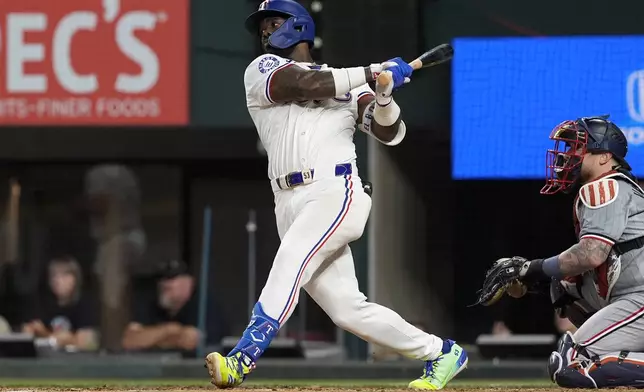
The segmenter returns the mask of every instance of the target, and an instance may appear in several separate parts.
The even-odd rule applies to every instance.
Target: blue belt
[[[292,188],[300,185],[307,184],[313,181],[314,169],[309,170],[292,172],[286,175],[281,176],[273,180],[279,189],[283,190]],[[335,165],[335,176],[352,175],[352,163],[344,163]]]

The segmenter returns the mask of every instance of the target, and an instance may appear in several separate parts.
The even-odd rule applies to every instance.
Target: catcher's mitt
[[[522,277],[530,264],[528,260],[522,257],[515,256],[511,258],[504,258],[497,260],[494,264],[486,273],[486,277],[482,287],[478,292],[478,299],[472,306],[478,305],[489,306],[497,302],[504,294],[509,286]]]

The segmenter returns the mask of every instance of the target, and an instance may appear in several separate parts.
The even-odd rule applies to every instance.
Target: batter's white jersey
[[[329,172],[336,164],[356,161],[355,146],[353,140],[358,113],[358,100],[366,94],[375,94],[366,83],[343,96],[321,101],[309,101],[286,103],[275,103],[270,96],[270,85],[273,73],[285,67],[295,66],[310,70],[332,70],[326,65],[317,65],[310,63],[300,63],[271,54],[264,54],[255,59],[246,69],[244,77],[247,105],[251,117],[257,129],[261,141],[268,155],[268,175],[270,180],[297,170],[315,169],[316,173]]]
[[[264,312],[281,326],[286,323],[298,303],[300,291],[303,287],[337,325],[369,341],[395,350],[410,357],[422,359],[435,358],[442,349],[442,340],[418,329],[387,308],[366,301],[366,297],[360,291],[349,244],[362,236],[371,209],[371,198],[365,193],[355,165],[356,153],[353,138],[358,117],[358,101],[361,96],[374,93],[366,84],[351,91],[346,96],[315,102],[274,103],[270,95],[271,78],[280,68],[292,66],[324,71],[331,69],[325,65],[299,63],[267,53],[255,59],[246,70],[244,78],[248,109],[268,155],[268,175],[271,180],[295,171],[314,170],[315,181],[283,191],[275,191],[275,209],[277,228],[281,242],[265,285],[258,300]],[[352,163],[351,174],[335,175],[335,165],[341,163]]]

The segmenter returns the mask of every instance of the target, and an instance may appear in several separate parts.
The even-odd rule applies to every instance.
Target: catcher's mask
[[[580,118],[574,121],[568,120],[561,123],[552,130],[549,138],[555,142],[554,149],[548,149],[546,156],[546,183],[541,190],[540,194],[554,194],[560,192],[569,193],[574,190],[580,178],[582,161],[587,153],[597,153],[610,152],[621,168],[630,171],[630,167],[624,159],[627,152],[627,139],[620,129],[606,116]]]

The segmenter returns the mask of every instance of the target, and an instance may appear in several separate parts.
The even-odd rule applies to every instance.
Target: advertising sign
[[[188,15],[189,1],[179,0],[22,0],[18,1],[0,0],[0,125],[184,125],[188,123],[188,75],[189,53]]]

